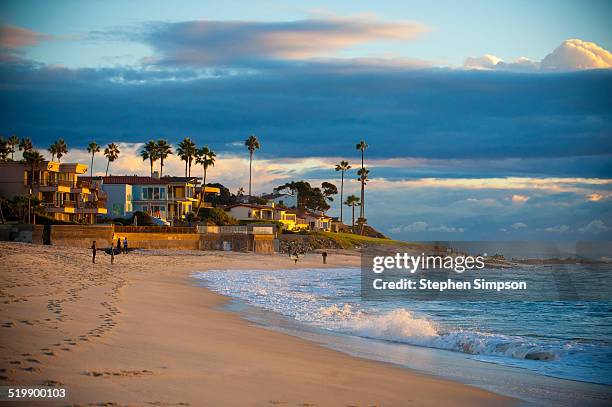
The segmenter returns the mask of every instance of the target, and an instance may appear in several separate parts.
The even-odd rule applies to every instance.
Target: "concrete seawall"
[[[10,225],[0,225],[0,240],[40,244],[48,244],[60,246],[89,248],[95,239],[98,248],[105,248],[116,244],[119,237],[123,247],[123,239],[127,236],[129,249],[217,250],[247,252],[253,252],[263,254],[274,254],[275,230],[271,227],[250,227],[246,226],[182,228],[164,228],[162,233],[157,233],[155,227],[130,227],[107,225],[42,225],[12,224]]]

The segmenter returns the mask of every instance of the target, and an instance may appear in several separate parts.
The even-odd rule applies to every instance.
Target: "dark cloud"
[[[167,65],[190,66],[205,66],[250,65],[259,60],[279,60],[283,59],[300,60],[328,54],[337,50],[365,43],[383,40],[410,40],[427,30],[421,23],[403,21],[399,22],[386,22],[368,18],[334,18],[312,19],[283,22],[224,21],[210,21],[204,20],[168,23],[149,23],[141,33],[126,35],[131,40],[136,39],[150,44],[156,51],[159,56],[147,62]],[[111,32],[96,35],[118,35]]]
[[[153,137],[165,137],[173,141],[189,136],[225,151],[241,151],[242,147],[231,144],[254,132],[263,142],[261,154],[272,157],[331,156],[353,156],[355,141],[363,137],[370,143],[369,158],[410,157],[450,160],[468,160],[439,168],[423,168],[424,173],[457,171],[467,173],[479,173],[478,161],[470,167],[469,160],[490,160],[488,167],[498,174],[556,173],[564,175],[597,176],[609,173],[612,145],[611,72],[597,71],[545,75],[439,70],[382,70],[367,72],[324,71],[319,65],[279,68],[267,73],[238,72],[230,69],[69,69],[23,64],[0,65],[1,132],[30,136],[43,146],[60,136],[81,147],[93,136],[101,143],[116,140],[137,142]]]

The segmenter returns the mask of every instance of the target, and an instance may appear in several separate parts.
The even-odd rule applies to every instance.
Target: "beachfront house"
[[[253,221],[266,220],[279,222],[283,225],[283,229],[292,231],[305,230],[320,230],[329,231],[331,228],[331,217],[307,211],[301,211],[294,209],[289,209],[282,207],[278,207],[273,204],[267,205],[263,205],[239,203],[228,207],[226,209],[230,216],[243,221]]]
[[[108,194],[108,216],[113,217],[128,217],[137,211],[145,212],[158,219],[172,223],[184,220],[187,214],[196,210],[198,203],[196,188],[199,181],[197,177],[175,177],[123,176],[101,176],[92,178],[88,177],[81,177],[99,185],[101,189]],[[206,187],[206,193],[219,193],[219,188]]]
[[[332,222],[332,218],[322,213],[319,213],[307,211],[300,214],[300,217],[304,219],[305,223],[308,224],[309,229],[312,230],[331,231]]]
[[[33,173],[29,165],[16,161],[0,162],[0,196],[9,199],[20,196],[31,196],[40,201],[46,213],[55,220],[93,224],[96,220],[97,215],[103,215],[107,214],[106,203],[107,195],[95,186],[84,180],[79,179],[79,175],[86,173],[88,169],[87,165],[75,163],[63,163],[52,161],[46,161],[35,167]]]

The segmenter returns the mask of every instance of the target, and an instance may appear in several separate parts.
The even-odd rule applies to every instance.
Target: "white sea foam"
[[[358,270],[328,269],[322,270],[250,271],[217,271],[201,273],[197,277],[204,280],[209,287],[221,293],[276,312],[302,322],[325,329],[361,337],[460,352],[481,360],[527,368],[542,373],[588,381],[603,382],[597,369],[610,369],[605,363],[597,360],[603,350],[604,358],[610,354],[610,346],[593,346],[567,340],[540,340],[524,336],[482,332],[477,329],[450,328],[420,312],[416,312],[402,305],[403,302],[367,304],[359,299]],[[448,318],[462,321],[467,319],[460,312]],[[487,315],[491,318],[509,318],[501,315]],[[557,361],[554,365],[545,362]],[[582,363],[584,371],[579,370]]]

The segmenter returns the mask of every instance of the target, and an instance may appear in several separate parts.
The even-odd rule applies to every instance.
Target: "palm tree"
[[[354,228],[355,224],[355,206],[360,206],[360,199],[356,196],[352,194],[352,195],[348,196],[344,204],[350,207],[352,207],[352,228]]]
[[[197,151],[196,145],[191,139],[187,137],[182,140],[179,144],[177,150],[177,154],[181,160],[185,161],[185,177],[190,176],[190,172],[192,163]]]
[[[15,135],[11,135],[8,140],[8,143],[10,147],[9,151],[11,155],[11,161],[14,161],[14,156],[15,148],[19,146],[19,138]]]
[[[216,154],[206,146],[205,146],[197,150],[196,159],[196,164],[201,164],[203,168],[203,176],[202,191],[200,197],[196,214],[198,214],[205,197],[206,180],[207,176],[207,170],[209,166],[214,166]]]
[[[341,171],[341,186],[340,195],[341,193],[340,202],[340,222],[343,222],[343,203],[342,205],[343,197],[343,193],[344,175],[348,170],[352,168],[347,161],[341,161],[340,163],[336,165],[335,170],[336,172]]]
[[[28,198],[28,223],[32,222],[31,221],[31,199],[34,180],[34,169],[45,161],[44,157],[37,151],[33,150],[28,150],[23,153],[23,157],[26,163],[26,164],[30,166],[30,175],[28,178],[29,193]]]
[[[4,136],[0,135],[0,161],[4,162],[5,160],[6,162],[10,153],[10,147],[8,139],[5,139]],[[1,223],[1,218],[0,221]]]
[[[237,196],[240,197],[244,196],[244,193],[245,191],[243,187],[239,187],[237,191]]]
[[[33,145],[31,139],[26,137],[27,138],[22,138],[19,142],[18,146],[19,150],[25,152],[23,153],[32,151],[33,147]]]
[[[57,144],[55,141],[53,144],[52,143],[48,149],[48,150],[51,154],[51,161],[54,161],[56,155],[58,150],[57,149]]]
[[[359,177],[358,179],[361,183],[361,196],[362,194],[360,209],[360,216],[358,222],[361,226],[361,232],[363,235],[363,227],[366,222],[365,213],[365,203],[364,199],[365,193],[365,188],[366,182],[370,179],[368,178],[369,172],[368,168],[363,168],[359,169],[357,173]]]
[[[118,157],[120,153],[120,151],[118,147],[115,143],[111,143],[110,145],[109,143],[106,149],[105,147],[104,154],[107,158],[107,164],[106,171],[105,175],[107,176],[110,163],[115,161]]]
[[[149,160],[150,164],[150,176],[153,177],[153,166],[155,161],[159,158],[157,152],[157,145],[155,141],[151,140],[146,143],[140,153],[141,157],[142,157],[143,161]]]
[[[363,139],[358,143],[356,145],[356,149],[361,151],[361,169],[363,172],[364,168],[364,153],[368,146],[364,140]],[[364,218],[364,181],[362,181],[361,186],[361,199],[360,214],[360,218]]]
[[[88,144],[87,150],[91,155],[91,157],[90,176],[93,176],[94,157],[96,153],[100,152],[100,146],[94,141]]]
[[[250,158],[249,167],[249,193],[248,195],[250,200],[252,193],[252,163],[254,151],[259,149],[261,147],[260,143],[258,139],[255,135],[251,135],[245,142],[245,146],[247,146],[249,153],[249,160]]]
[[[171,147],[167,142],[166,140],[160,139],[158,141],[156,146],[158,158],[160,159],[160,177],[163,176],[163,172],[164,160],[169,156],[167,155],[173,154]]]
[[[59,139],[56,143],[56,149],[57,147],[56,155],[59,163],[60,161],[61,163],[61,157],[64,155],[68,153],[68,149],[67,145],[64,140],[65,139]]]

